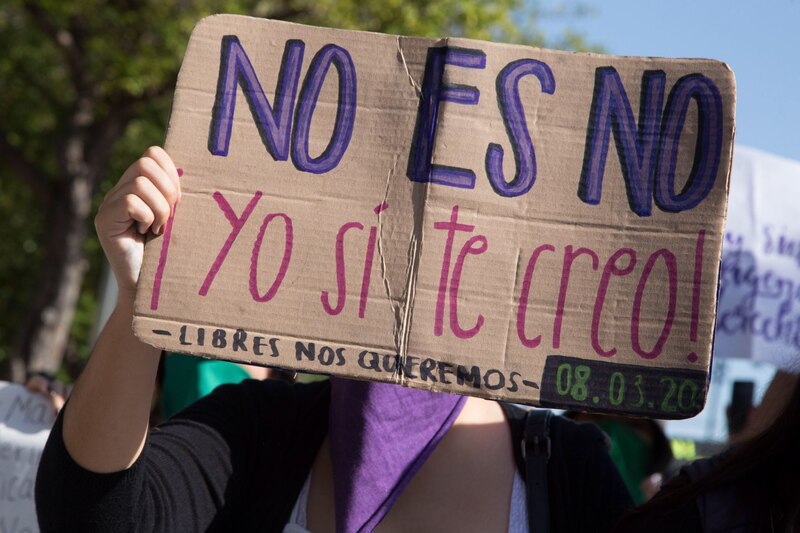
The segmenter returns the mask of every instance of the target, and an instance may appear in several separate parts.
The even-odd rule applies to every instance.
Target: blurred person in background
[[[247,379],[263,380],[272,377],[270,368],[260,367],[169,352],[165,352],[162,358],[162,367],[160,373],[159,401],[160,405],[160,420],[165,420],[215,390],[218,386],[229,383],[239,383]]]
[[[762,403],[750,417],[750,423],[744,436],[728,450],[720,454],[695,461],[681,469],[679,475],[669,481],[653,499],[627,514],[615,528],[615,532],[723,532],[800,532],[800,381],[797,375],[779,372],[771,384]]]
[[[656,494],[660,488],[662,480],[666,478],[674,459],[669,442],[660,423],[652,419],[585,413],[569,411],[564,415],[578,422],[594,423],[609,436],[610,444],[610,455],[625,483],[635,503],[640,504],[646,501]]]

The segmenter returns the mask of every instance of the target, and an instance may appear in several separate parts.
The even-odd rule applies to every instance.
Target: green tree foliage
[[[91,228],[90,220],[102,196],[124,169],[146,146],[162,142],[177,71],[191,30],[201,17],[214,13],[239,13],[319,25],[411,35],[437,36],[452,35],[543,45],[549,44],[534,26],[538,3],[522,0],[74,0],[6,0],[0,8],[0,80],[4,80],[0,98],[0,231],[0,360],[4,368],[0,378],[21,381],[26,370],[57,371],[66,359],[67,374],[74,374],[88,351],[89,335],[97,308],[95,292],[103,262],[102,253]],[[573,37],[559,44],[581,47],[583,42]]]

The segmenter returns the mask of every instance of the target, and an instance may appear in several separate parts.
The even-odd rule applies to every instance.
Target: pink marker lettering
[[[258,202],[262,196],[261,192],[257,191],[244,210],[241,217],[237,217],[229,203],[220,192],[214,192],[213,197],[233,228],[219,252],[201,286],[199,293],[202,296],[206,296],[214,279],[222,265],[232,245]]]
[[[360,222],[352,221],[344,224],[337,233],[336,246],[336,263],[337,301],[335,307],[330,304],[330,292],[322,291],[320,298],[324,311],[330,315],[338,315],[344,308],[347,294],[346,287],[346,277],[344,244],[345,234],[352,229],[364,230],[364,226]],[[363,270],[358,314],[359,318],[364,318],[365,316],[375,252],[377,244],[377,226],[371,226],[366,251]],[[389,207],[385,201],[373,208],[373,212],[378,215]]]
[[[337,291],[337,302],[335,307],[330,306],[330,295],[328,291],[322,291],[320,298],[323,308],[328,315],[338,315],[345,306],[346,292],[345,258],[344,249],[344,241],[345,235],[349,230],[356,228],[363,231],[363,224],[354,221],[346,223],[342,226],[337,234],[336,241],[336,269]]]
[[[561,329],[571,269],[573,263],[575,259],[582,255],[587,255],[591,257],[592,261],[592,269],[596,271],[599,265],[599,257],[593,250],[586,248],[579,248],[574,251],[572,246],[568,245],[565,249],[558,302],[553,327],[553,348],[557,350],[560,346],[560,341]]]
[[[262,302],[268,302],[275,296],[286,274],[291,257],[293,242],[293,227],[291,219],[285,213],[272,213],[265,217],[255,241],[251,257],[251,265],[249,283],[249,288],[251,295],[255,301]],[[266,230],[270,222],[276,217],[281,217],[284,221],[284,254],[275,279],[270,287],[264,295],[259,295],[257,278],[258,268],[258,261],[262,245]]]
[[[160,294],[160,289],[165,268],[168,252],[175,212],[174,209],[167,221],[165,227],[159,259],[154,279],[153,290],[151,297],[151,310],[156,310],[158,306]]]
[[[452,207],[451,216],[449,221],[434,222],[434,229],[447,230],[447,236],[443,256],[439,287],[438,292],[434,324],[434,334],[440,337],[443,333],[443,320],[445,301],[447,290],[453,244],[456,231],[472,232],[474,229],[474,225],[458,224],[458,216],[459,206],[456,205]]]
[[[541,334],[533,338],[528,338],[525,332],[526,317],[533,274],[540,254],[545,251],[555,252],[555,246],[548,244],[544,244],[536,248],[532,253],[527,265],[523,280],[518,307],[517,316],[517,331],[519,339],[524,346],[530,348],[535,348],[541,343]]]
[[[160,296],[160,289],[166,264],[171,234],[175,213],[176,205],[170,215],[166,224],[162,242],[162,246],[154,279],[153,290],[151,297],[151,310],[157,310]],[[183,176],[184,172],[182,168],[176,168],[179,177]]]
[[[365,260],[359,307],[359,317],[364,319],[368,295],[372,268],[377,236],[377,226],[371,226],[370,233]],[[378,215],[389,207],[388,203],[384,202],[373,208],[374,213]]]
[[[700,300],[702,283],[703,255],[705,230],[699,230],[697,238],[695,252],[695,268],[693,284],[693,291],[690,330],[690,339],[693,343],[697,341],[699,317]],[[691,362],[697,361],[698,357],[695,352],[690,352],[686,358]]]
[[[484,318],[482,314],[478,315],[476,325],[472,328],[466,330],[461,328],[458,322],[458,312],[457,308],[458,294],[463,266],[467,254],[476,255],[483,254],[488,248],[488,243],[485,235],[477,235],[470,238],[463,246],[458,256],[454,269],[449,292],[450,300],[450,321],[451,329],[458,338],[465,339],[473,337],[479,332],[484,322]],[[478,246],[472,245],[478,242]]]
[[[614,346],[608,350],[604,350],[600,344],[599,338],[599,334],[602,312],[611,276],[625,276],[631,273],[636,264],[636,255],[635,251],[629,248],[621,248],[608,259],[604,267],[595,300],[595,304],[593,314],[591,332],[591,342],[594,349],[597,354],[604,357],[610,357],[616,354],[617,350]],[[628,264],[625,266],[619,266],[616,262],[624,256],[628,256]]]
[[[641,357],[645,359],[654,359],[660,354],[669,336],[674,318],[677,298],[677,261],[675,256],[670,250],[662,248],[654,252],[649,258],[640,277],[633,304],[631,327],[631,338],[633,350]],[[639,335],[639,326],[642,301],[646,285],[655,264],[659,258],[663,258],[667,270],[669,298],[667,315],[660,335],[651,351],[646,351],[641,347]]]

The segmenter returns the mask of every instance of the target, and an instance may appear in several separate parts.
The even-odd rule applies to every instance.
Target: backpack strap
[[[524,438],[522,445],[522,452],[525,463],[528,525],[529,533],[549,532],[549,501],[547,467],[551,454],[550,423],[552,415],[551,410],[529,409],[525,415]]]

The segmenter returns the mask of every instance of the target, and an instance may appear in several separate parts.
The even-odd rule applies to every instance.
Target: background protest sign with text
[[[717,327],[714,344],[716,356],[751,359],[769,363],[783,370],[795,373],[800,372],[798,361],[800,354],[800,222],[796,214],[797,199],[800,194],[800,162],[746,147],[737,146],[733,164],[728,218],[723,247]]]
[[[52,406],[46,398],[19,385],[0,381],[0,533],[34,533],[39,531],[34,502],[34,487],[39,461],[55,417]]]
[[[706,392],[734,126],[734,74],[722,62],[576,54],[453,38],[436,40],[317,28],[252,18],[217,16],[202,20],[193,33],[178,80],[166,147],[183,174],[183,198],[163,237],[148,242],[136,306],[135,331],[146,341],[166,349],[231,360],[403,384],[407,386],[523,402],[676,418],[691,416],[702,408]]]

